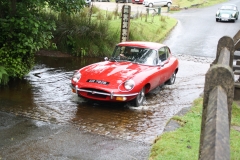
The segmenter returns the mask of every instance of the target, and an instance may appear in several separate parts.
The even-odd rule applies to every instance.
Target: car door
[[[168,0],[155,0],[155,6],[162,6],[166,5],[167,1]]]
[[[169,60],[169,52],[170,52],[168,47],[164,46],[166,47],[163,47],[158,50],[159,58],[160,62],[161,70],[159,81],[159,84],[163,84],[165,82],[169,79],[171,75],[171,71],[169,71],[170,67]]]
[[[167,4],[167,0],[159,0],[160,2],[160,6],[163,6]]]
[[[153,0],[154,2],[154,6],[165,6],[166,5],[168,1],[166,0]]]

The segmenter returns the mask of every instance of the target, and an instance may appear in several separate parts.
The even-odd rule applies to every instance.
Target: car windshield
[[[130,61],[134,63],[149,65],[156,65],[160,62],[159,61],[157,54],[157,51],[152,49],[144,48],[135,47],[129,46],[116,46],[115,50],[114,51],[110,60],[119,61]]]
[[[228,5],[230,6],[223,6],[222,5],[221,10],[236,10],[236,7],[234,6]]]

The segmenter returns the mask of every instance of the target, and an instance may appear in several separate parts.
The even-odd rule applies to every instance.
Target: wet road
[[[106,103],[104,104],[88,103],[74,94],[72,94],[69,86],[70,82],[70,78],[74,70],[82,67],[88,64],[100,61],[97,59],[88,59],[84,60],[68,58],[44,57],[37,57],[36,61],[37,63],[33,70],[20,82],[13,82],[7,87],[1,88],[0,97],[0,111],[29,118],[35,120],[45,122],[48,124],[61,124],[75,127],[82,131],[96,135],[100,135],[117,139],[121,139],[138,142],[143,142],[147,144],[152,144],[154,139],[163,132],[165,126],[168,120],[183,108],[191,106],[192,102],[202,93],[204,84],[205,75],[214,56],[218,39],[224,35],[232,36],[239,30],[239,20],[235,23],[229,23],[215,22],[214,14],[218,6],[201,9],[189,9],[170,15],[179,19],[179,23],[165,42],[172,50],[175,55],[179,57],[180,61],[179,74],[178,72],[176,82],[174,85],[158,88],[151,93],[147,95],[144,105],[136,108],[126,104],[119,105]],[[231,2],[237,2],[236,0]]]
[[[200,8],[202,9],[195,8],[184,10],[178,13],[172,14],[170,16],[178,19],[178,24],[169,37],[165,41],[166,44],[169,45],[173,53],[178,54],[191,55],[205,57],[215,57],[216,55],[217,44],[219,39],[224,36],[228,36],[232,37],[239,31],[240,27],[240,20],[237,20],[235,23],[231,22],[216,22],[215,16],[216,10],[222,6],[219,4],[214,6],[205,8]],[[232,0],[228,3],[236,4],[239,9],[240,1],[236,0]]]

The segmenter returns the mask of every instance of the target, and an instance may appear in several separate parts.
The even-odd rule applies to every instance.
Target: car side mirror
[[[104,60],[107,61],[108,61],[108,57],[105,57]]]
[[[160,59],[157,65],[163,67],[165,63],[162,61]]]

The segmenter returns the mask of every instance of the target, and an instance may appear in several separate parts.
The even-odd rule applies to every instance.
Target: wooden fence
[[[240,100],[240,55],[239,53],[235,53],[234,56],[235,61],[236,59],[235,65],[233,65],[233,67],[234,75],[238,75],[239,77],[237,81],[235,82],[234,87],[235,85],[234,95],[234,99],[236,100]],[[240,29],[237,34],[233,37],[234,45],[235,45],[235,49],[236,51],[240,51]]]
[[[240,61],[239,66],[233,65],[234,59],[236,58],[240,58],[234,55],[234,52],[240,50],[240,30],[233,38],[226,36],[220,38],[218,43],[217,50],[216,58],[213,62],[205,77],[204,95],[203,102],[202,119],[200,140],[199,155],[199,159],[204,160],[219,160],[223,159],[226,160],[230,160],[230,133],[231,117],[232,103],[235,96],[235,92],[234,92],[236,84],[234,84],[234,76],[233,67],[237,71],[238,68],[240,74]]]

